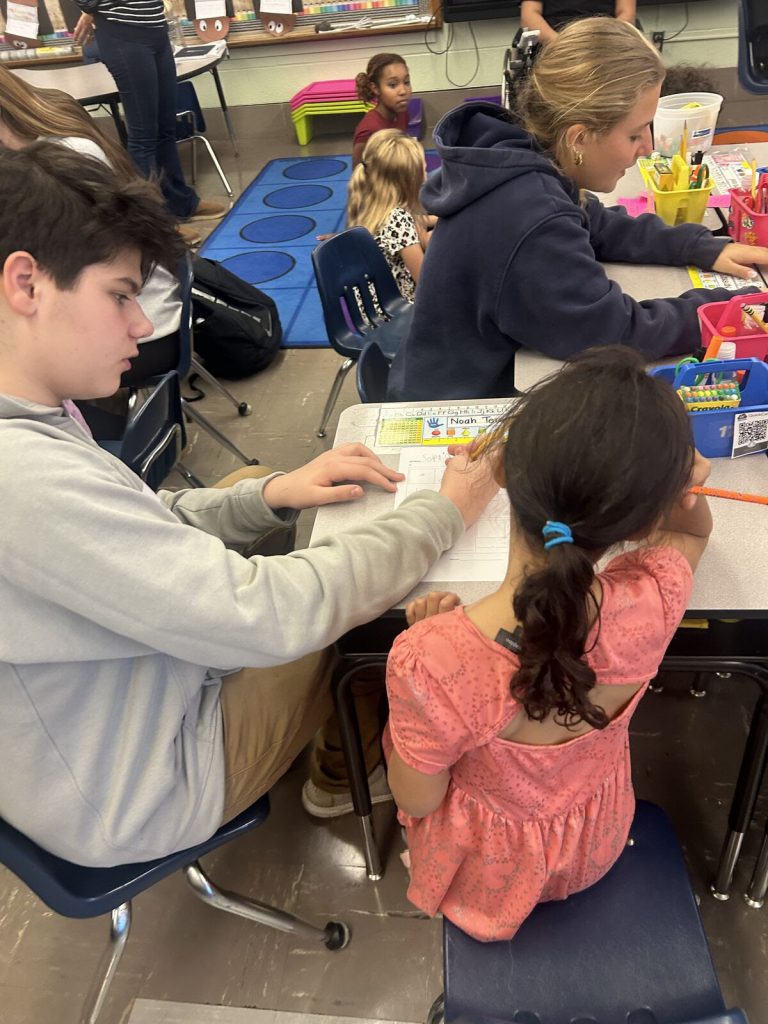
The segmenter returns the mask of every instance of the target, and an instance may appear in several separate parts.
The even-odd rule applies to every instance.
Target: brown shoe
[[[187,246],[191,248],[199,246],[202,242],[202,238],[199,232],[192,226],[182,224],[178,226],[178,230],[185,242]]]
[[[187,221],[207,220],[209,219],[214,220],[223,218],[229,211],[232,205],[201,198],[193,214],[186,218]]]

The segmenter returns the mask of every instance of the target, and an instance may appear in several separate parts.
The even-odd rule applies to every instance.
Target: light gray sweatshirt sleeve
[[[157,652],[222,671],[287,662],[327,645],[351,628],[373,618],[402,599],[422,577],[430,564],[462,535],[463,523],[455,505],[434,492],[420,492],[390,513],[366,525],[337,534],[313,548],[284,556],[244,558],[226,548],[218,537],[183,523],[118,462],[97,448],[61,444],[40,438],[33,454],[18,452],[9,471],[13,486],[4,507],[4,536],[14,541],[0,544],[5,582],[15,599],[4,604],[7,621],[0,658],[14,663],[134,657]],[[249,485],[228,498],[226,492],[202,491],[196,499],[187,492],[185,517],[228,521],[224,533],[241,536],[249,521],[257,531],[266,514],[258,486]],[[41,601],[45,606],[45,629],[41,629]]]

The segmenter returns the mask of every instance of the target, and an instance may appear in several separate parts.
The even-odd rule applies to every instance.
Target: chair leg
[[[762,693],[755,707],[744,751],[728,820],[729,827],[715,880],[711,887],[712,894],[719,900],[728,900],[733,876],[745,834],[752,818],[768,756],[768,695]]]
[[[228,891],[217,888],[204,872],[198,861],[185,868],[185,876],[198,897],[211,906],[272,928],[318,942],[322,943],[330,950],[338,950],[347,947],[350,939],[350,932],[348,926],[341,922],[329,921],[324,928],[316,927],[288,913]]]
[[[203,488],[207,485],[203,482],[185,466],[181,463],[177,462],[174,468],[191,486],[198,488]]]
[[[216,171],[219,176],[223,186],[229,197],[233,199],[233,191],[220,163],[209,141],[205,136],[196,134],[192,138],[192,149],[194,155],[195,149],[195,143],[200,142],[206,149],[210,157]]]
[[[697,672],[694,675],[690,688],[690,693],[693,697],[700,698],[707,696],[706,672]]]
[[[131,925],[131,904],[129,900],[113,910],[111,914],[110,945],[107,953],[100,963],[100,968],[87,998],[82,1017],[83,1024],[96,1024],[126,945]],[[102,967],[106,959],[106,968]]]
[[[204,429],[226,449],[232,453],[246,465],[258,465],[260,460],[249,458],[222,433],[191,405],[182,398],[182,404],[185,415],[195,421],[198,425]]]
[[[381,880],[383,869],[375,837],[371,802],[364,755],[352,688],[354,679],[361,670],[382,664],[386,660],[383,656],[355,660],[351,665],[342,661],[332,680],[332,694],[338,721],[340,737],[349,780],[354,812],[360,822],[367,877],[373,881]]]
[[[767,821],[763,840],[751,881],[744,897],[747,904],[751,907],[758,909],[763,906],[768,888],[768,821]]]
[[[316,431],[316,436],[320,438],[325,437],[327,424],[333,410],[346,375],[355,363],[355,360],[351,358],[346,358],[337,372],[324,408],[320,423]]]
[[[240,401],[226,388],[222,385],[220,381],[203,366],[199,362],[193,355],[191,362],[191,372],[195,373],[202,377],[207,383],[219,391],[237,410],[240,416],[247,416],[251,414],[252,408],[248,402]]]

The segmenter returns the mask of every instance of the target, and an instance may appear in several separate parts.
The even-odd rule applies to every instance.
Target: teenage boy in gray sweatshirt
[[[482,510],[496,488],[485,466],[459,455],[448,462],[440,494],[422,491],[385,516],[291,555],[245,558],[233,549],[294,520],[299,509],[362,497],[364,483],[393,491],[398,475],[361,444],[332,449],[297,471],[241,481],[231,487],[152,493],[127,467],[99,447],[67,410],[68,401],[112,394],[151,327],[136,299],[153,263],[175,264],[179,237],[149,184],[121,184],[104,164],[50,143],[38,143],[22,151],[0,153],[0,546],[0,751],[0,815],[39,844],[64,858],[86,865],[110,865],[157,857],[202,841],[271,786],[330,714],[328,645],[347,630],[376,616],[401,599]]]

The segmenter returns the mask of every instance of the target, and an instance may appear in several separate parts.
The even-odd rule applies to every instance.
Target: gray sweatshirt
[[[0,696],[0,816],[48,850],[83,865],[109,865],[158,857],[205,840],[220,824],[224,795],[223,733],[219,701],[220,677],[245,666],[264,667],[287,662],[328,645],[349,629],[374,618],[402,598],[464,530],[461,517],[451,502],[430,491],[414,495],[391,513],[288,556],[245,558],[224,546],[248,543],[274,526],[294,521],[295,512],[272,512],[261,498],[265,480],[242,481],[229,490],[197,489],[152,494],[128,468],[98,446],[63,409],[45,407],[0,394]]]

